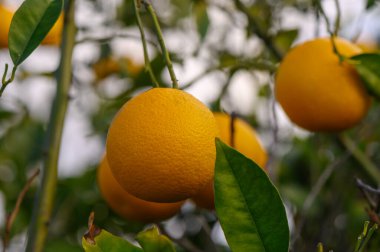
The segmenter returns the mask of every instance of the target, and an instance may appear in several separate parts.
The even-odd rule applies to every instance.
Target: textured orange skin
[[[13,10],[8,9],[0,4],[0,15],[1,19],[0,24],[0,48],[7,48],[8,46],[8,38],[9,30],[14,12]],[[48,45],[59,45],[61,40],[61,34],[63,26],[63,15],[60,15],[60,16],[50,31],[42,42],[41,44]]]
[[[130,194],[121,187],[115,179],[105,157],[103,159],[98,169],[97,178],[99,188],[103,197],[108,204],[117,214],[126,219],[139,222],[150,223],[167,219],[178,213],[183,203],[184,202],[170,203],[155,203],[142,200],[137,198]]]
[[[258,137],[254,129],[248,124],[239,118],[235,118],[234,123],[234,148],[249,158],[255,161],[259,166],[265,170],[265,166],[267,162],[268,158],[267,154]],[[201,192],[192,199],[196,204],[198,206],[207,209],[212,210],[215,208],[214,203],[214,196],[213,181],[211,181]],[[214,113],[215,118],[219,129],[220,135],[220,139],[227,144],[231,145],[230,141],[231,133],[230,127],[231,119],[229,115],[221,113]]]
[[[294,123],[303,128],[311,131],[322,132],[329,132],[340,131],[352,127],[356,124],[365,116],[370,104],[370,99],[358,75],[354,69],[346,63],[340,64],[337,56],[334,54],[330,38],[320,38],[304,43],[293,48],[286,56],[283,60],[278,70],[276,77],[275,94],[278,101],[288,116]],[[361,53],[361,49],[355,45],[342,39],[336,38],[335,41],[338,49],[341,54],[348,57]]]
[[[120,184],[129,192],[139,198],[154,202],[176,202],[193,196],[210,181],[213,176],[216,155],[215,140],[217,129],[215,120],[210,110],[198,100],[189,94],[181,90],[166,88],[154,88],[133,98],[124,105],[114,119],[109,129],[106,147],[108,160],[113,173]]]

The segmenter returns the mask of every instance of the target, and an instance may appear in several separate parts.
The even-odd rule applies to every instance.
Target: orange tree
[[[107,1],[73,0],[25,0],[13,15],[6,14],[7,22],[0,22],[1,50],[9,53],[14,68],[5,67],[0,90],[0,186],[7,215],[3,230],[4,249],[34,251],[185,251],[332,251],[378,251],[380,246],[377,235],[373,235],[379,223],[380,172],[378,166],[379,137],[380,57],[375,50],[364,53],[355,43],[355,37],[343,36],[352,28],[335,0],[335,17],[326,14],[324,1],[231,1],[173,0],[169,1],[127,0],[112,4]],[[58,176],[58,161],[68,158],[61,148],[66,118],[70,117],[69,106],[84,109],[81,115],[91,127],[90,135],[101,139],[103,149],[107,144],[107,154],[100,165],[103,154],[94,154],[79,174],[64,177]],[[43,63],[39,56],[48,34],[62,28],[59,48],[54,48],[60,60],[55,72],[31,71],[29,65]],[[316,28],[314,36],[304,43],[303,29],[298,27],[287,28],[283,23],[290,15],[309,17]],[[54,86],[56,91],[52,102],[41,93],[27,91],[21,84],[42,76]],[[24,97],[43,100],[51,117],[33,111],[32,101]],[[217,130],[217,123],[209,110],[227,117],[226,128]],[[192,202],[206,189],[207,193],[205,210]],[[363,14],[379,7],[375,0],[363,1]],[[241,106],[248,95],[255,104]],[[195,97],[207,94],[211,94],[201,102]],[[248,132],[245,137],[240,135],[241,126]],[[250,132],[256,139],[249,145]],[[124,48],[130,53],[126,55],[119,52]],[[79,150],[74,159],[80,163]],[[84,144],[78,150],[90,148]]]

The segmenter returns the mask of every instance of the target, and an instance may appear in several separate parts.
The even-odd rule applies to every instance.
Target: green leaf
[[[352,57],[348,61],[348,63],[352,64],[355,68],[359,74],[365,85],[369,93],[376,97],[378,99],[380,99],[380,54],[359,54],[361,55],[356,55]]]
[[[100,230],[100,231],[93,239],[85,236],[82,239],[82,246],[86,252],[142,252],[143,250],[133,245],[127,241],[119,237],[115,236],[108,232],[104,230]]]
[[[9,45],[10,55],[15,66],[20,64],[35,50],[45,37],[56,22],[61,13],[63,5],[63,0],[25,0],[20,7],[15,13],[12,19],[9,34]]]
[[[278,48],[281,49],[282,52],[286,52],[290,48],[294,41],[298,36],[298,29],[292,29],[288,30],[282,30],[278,31],[278,32],[274,38],[274,40]]]
[[[377,0],[367,0],[366,8],[367,10],[375,6]]]
[[[142,232],[141,232],[137,235],[136,239],[140,244],[145,252],[174,252],[176,251],[172,242],[165,236],[160,234],[158,228],[154,226]]]
[[[215,191],[215,206],[219,219],[227,240],[233,252],[253,251],[258,252],[287,252],[289,244],[289,231],[285,209],[281,199],[277,190],[271,182],[265,172],[251,160],[232,148],[229,147],[217,138],[216,142],[217,156],[215,167],[215,179],[214,183]]]
[[[193,14],[195,17],[198,33],[200,36],[201,41],[203,41],[207,33],[209,26],[210,22],[209,17],[207,11],[207,3],[203,1],[199,1],[195,3],[193,7]]]

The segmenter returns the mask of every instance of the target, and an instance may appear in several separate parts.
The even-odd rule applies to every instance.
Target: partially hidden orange
[[[122,188],[116,180],[113,175],[106,159],[107,158],[103,158],[97,172],[98,186],[103,197],[112,210],[122,217],[128,220],[146,223],[150,223],[167,219],[178,213],[183,203],[184,202],[168,203],[155,203],[142,200],[135,197]]]
[[[221,113],[214,113],[217,124],[220,134],[220,139],[227,144],[231,146],[233,144],[235,149],[254,161],[262,168],[265,170],[265,166],[268,158],[266,151],[263,146],[256,132],[249,124],[242,120],[238,118],[231,119],[233,118],[227,114]],[[196,203],[197,206],[207,209],[212,210],[214,209],[214,196],[213,179],[199,194],[191,199]],[[231,143],[231,120],[233,123],[233,143]]]

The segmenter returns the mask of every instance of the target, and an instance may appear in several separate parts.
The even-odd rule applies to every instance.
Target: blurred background
[[[167,46],[170,52],[181,88],[194,95],[215,111],[235,112],[255,128],[270,156],[268,169],[286,204],[292,236],[291,251],[314,251],[318,242],[335,251],[352,251],[364,220],[368,220],[367,203],[355,184],[356,176],[372,186],[374,181],[351,156],[337,136],[330,134],[312,134],[294,126],[275,102],[272,91],[275,70],[280,60],[257,33],[247,15],[237,8],[234,0],[155,0],[153,4],[159,18]],[[104,152],[106,134],[111,120],[120,107],[133,96],[152,87],[149,76],[144,70],[144,56],[132,0],[77,0],[76,24],[79,29],[73,59],[73,83],[70,93],[70,101],[65,123],[59,162],[59,183],[47,251],[81,251],[80,240],[87,228],[87,219],[90,212],[95,211],[97,225],[117,234],[122,234],[128,237],[143,229],[144,225],[123,220],[111,211],[101,198],[96,183],[96,168]],[[19,194],[32,170],[40,166],[46,130],[56,86],[55,74],[60,58],[59,44],[40,46],[19,68],[14,82],[9,85],[0,101],[0,226],[4,227],[6,214],[12,210]],[[326,24],[315,8],[315,1],[307,0],[247,0],[242,1],[255,21],[255,27],[276,46],[281,56],[293,45],[317,37],[328,35]],[[195,207],[192,202],[187,202],[178,216],[163,223],[171,239],[190,241],[203,251],[229,251],[215,213]],[[339,35],[358,44],[365,52],[376,52],[380,41],[380,6],[375,1],[355,0],[340,0],[341,20]],[[371,111],[364,121],[349,132],[357,145],[376,164],[380,162],[379,103],[373,100]],[[154,73],[162,86],[170,86],[170,78],[161,55],[151,18],[142,10],[142,17],[149,43],[149,52]],[[11,251],[22,251],[25,244],[25,236],[30,219],[36,185],[26,195],[12,230]],[[333,24],[338,12],[334,0],[323,0],[322,6]],[[11,63],[7,46],[0,47],[0,73],[3,73],[5,63]],[[22,1],[1,0],[0,4],[9,10],[17,8]],[[377,236],[368,250],[378,251],[380,240]],[[0,32],[5,19],[0,12]],[[0,43],[4,36],[0,33]]]

